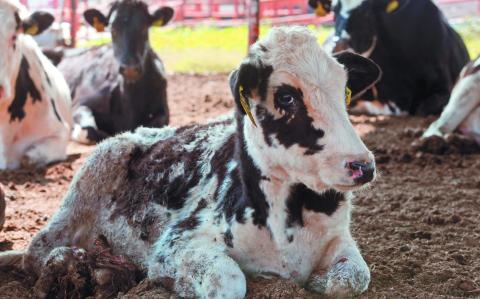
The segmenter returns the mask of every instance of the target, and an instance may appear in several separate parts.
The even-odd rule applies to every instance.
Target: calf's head
[[[163,7],[158,9],[152,14],[149,13],[148,6],[144,2],[136,0],[121,0],[113,3],[108,15],[106,16],[96,9],[85,10],[84,15],[86,21],[98,31],[101,32],[108,28],[110,29],[115,57],[119,64],[120,72],[127,82],[130,83],[137,81],[142,75],[147,55],[150,48],[148,33],[150,26],[164,26],[170,21],[174,13],[173,9],[169,7]]]
[[[29,15],[24,7],[16,0],[0,0],[0,19],[2,23],[0,27],[0,99],[11,97],[12,91],[11,82],[15,72],[14,68],[18,67],[21,56],[18,52],[17,46],[18,42],[17,38],[23,34],[37,35],[47,29],[54,22],[54,17],[49,13],[38,11]]]
[[[348,94],[359,95],[379,79],[381,72],[377,65],[370,60],[350,52],[342,52],[333,57],[322,50],[313,34],[303,27],[280,27],[272,29],[266,37],[253,45],[248,56],[230,76],[230,84],[238,109],[237,116],[243,129],[248,150],[258,166],[281,179],[294,183],[303,183],[312,189],[320,192],[330,187],[343,191],[355,189],[373,180],[375,176],[375,166],[373,154],[368,150],[355,131],[348,117],[347,110]]]
[[[337,0],[332,2],[331,0],[310,0],[308,4],[318,12],[319,9],[329,11],[333,9],[335,16],[334,52],[350,49],[352,49],[356,52],[368,57],[375,48],[377,40],[377,22],[383,18],[388,18],[399,11],[407,4],[409,0]]]

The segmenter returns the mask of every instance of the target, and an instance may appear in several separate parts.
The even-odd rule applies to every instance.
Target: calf
[[[431,0],[337,0],[332,2],[328,0],[310,0],[309,4],[315,7],[321,6],[328,10],[331,5],[335,14],[335,30],[332,49],[337,50],[352,49],[356,52],[370,58],[380,66],[383,72],[382,79],[365,99],[371,101],[359,103],[357,108],[374,114],[385,113],[389,114],[402,112],[419,115],[440,114],[447,102],[455,81],[464,65],[469,61],[468,52],[461,38],[448,23],[441,11]]]
[[[47,13],[37,12],[27,17],[25,9],[18,1],[10,0],[0,0],[0,18],[2,22],[0,32],[0,169],[10,169],[19,167],[23,161],[41,166],[54,161],[66,159],[66,148],[70,133],[71,119],[70,107],[71,103],[70,93],[67,85],[61,74],[43,54],[29,34],[38,34],[50,26],[54,17]]]
[[[243,271],[256,275],[272,274],[291,279],[317,292],[339,296],[350,296],[366,290],[370,280],[369,269],[362,257],[349,231],[352,192],[375,179],[374,157],[359,138],[349,120],[346,109],[345,94],[348,73],[348,85],[355,95],[377,81],[380,71],[374,63],[353,53],[341,53],[332,58],[318,46],[315,36],[303,27],[273,28],[266,37],[252,46],[249,55],[230,76],[230,83],[237,107],[233,114],[207,124],[176,128],[152,129],[142,128],[108,139],[99,145],[75,177],[60,210],[34,238],[24,258],[24,267],[38,274],[51,273],[50,268],[70,267],[79,259],[91,250],[98,237],[109,243],[113,252],[124,256],[147,274],[149,279],[173,290],[183,297],[214,298],[244,298],[246,291],[246,279]],[[44,283],[54,281],[41,275],[37,295],[45,298],[54,287]],[[0,265],[13,260],[10,252],[0,257]]]
[[[429,128],[424,132],[423,138],[427,138],[431,136],[444,136],[457,130],[461,133],[475,140],[480,146],[480,56],[476,60],[471,62],[465,66],[461,73],[457,84],[453,90],[448,104],[438,120],[431,124]]]
[[[148,35],[150,26],[162,26],[169,22],[173,15],[173,10],[168,7],[161,8],[150,14],[147,6],[144,2],[136,0],[121,0],[113,3],[107,17],[94,8],[85,11],[84,16],[87,22],[99,31],[103,31],[106,26],[110,28],[112,39],[112,44],[101,46],[85,51],[81,54],[63,58],[58,67],[64,75],[71,89],[73,101],[74,128],[72,134],[73,139],[82,143],[88,143],[97,142],[111,135],[121,132],[135,129],[139,126],[160,127],[167,125],[169,121],[169,113],[166,90],[167,84],[163,63],[150,46]]]

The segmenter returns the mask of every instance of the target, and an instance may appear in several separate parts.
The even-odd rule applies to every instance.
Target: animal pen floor
[[[413,150],[411,144],[418,134],[418,128],[423,128],[433,120],[410,117],[393,118],[377,117],[352,117],[353,122],[367,144],[376,153],[380,176],[372,187],[357,193],[352,224],[353,233],[372,272],[372,280],[369,290],[360,298],[468,298],[480,298],[480,154],[462,155],[458,154],[442,155],[433,155]],[[25,248],[30,239],[47,221],[58,207],[72,177],[92,148],[71,144],[69,160],[38,170],[27,169],[11,172],[0,172],[0,179],[7,197],[7,215],[4,231],[0,233],[0,251]],[[226,75],[171,75],[169,83],[169,98],[172,125],[182,125],[197,121],[202,121],[227,111],[233,107]],[[249,281],[248,298],[316,298],[314,295],[282,279],[256,279]],[[0,272],[0,298],[32,298],[31,281],[17,274]],[[124,295],[120,294],[118,298],[176,298],[143,282]]]

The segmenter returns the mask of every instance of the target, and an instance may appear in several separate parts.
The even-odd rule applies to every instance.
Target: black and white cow
[[[345,100],[346,81],[354,94],[361,92],[376,82],[381,71],[373,62],[353,53],[340,53],[333,58],[321,49],[312,33],[303,27],[273,28],[267,36],[252,47],[249,55],[230,77],[230,83],[237,107],[234,114],[204,125],[160,129],[142,128],[106,140],[100,144],[75,177],[59,211],[34,238],[24,258],[24,266],[38,275],[43,284],[36,289],[38,297],[46,297],[53,288],[51,277],[43,277],[42,273],[52,273],[49,269],[67,267],[87,254],[99,236],[107,241],[115,253],[126,257],[148,275],[149,279],[175,291],[182,297],[213,298],[244,298],[246,291],[245,272],[255,275],[277,275],[294,280],[317,292],[340,296],[348,296],[366,291],[370,280],[369,268],[363,259],[349,229],[352,192],[375,179],[375,159],[356,133],[348,117]],[[4,253],[0,258],[0,265],[14,261],[15,253]]]
[[[448,104],[438,120],[431,124],[429,128],[424,132],[423,138],[427,138],[433,136],[443,136],[458,131],[462,134],[474,139],[480,146],[480,57],[466,65],[461,73],[458,81],[452,92],[452,94]]]
[[[54,161],[66,159],[66,148],[69,137],[72,120],[70,109],[71,105],[70,91],[62,75],[42,53],[37,45],[29,34],[38,34],[50,26],[53,21],[53,16],[43,12],[36,12],[27,17],[26,9],[16,0],[0,0],[0,18],[2,22],[0,29],[0,169],[10,169],[19,167],[22,161],[41,166]]]
[[[107,27],[111,30],[112,43],[85,51],[78,55],[64,57],[58,67],[64,75],[72,91],[74,126],[72,136],[74,140],[84,143],[97,142],[109,136],[117,133],[135,129],[140,126],[155,127],[161,127],[169,124],[169,113],[166,90],[167,86],[166,76],[163,64],[157,54],[151,48],[148,35],[150,26],[162,26],[168,23],[173,15],[173,10],[169,7],[163,7],[150,14],[147,6],[144,2],[136,0],[120,0],[113,3],[107,17],[94,8],[85,11],[84,16],[87,22],[101,32]]]
[[[451,90],[462,68],[469,60],[468,52],[460,36],[453,29],[437,6],[430,0],[333,0],[310,0],[309,4],[314,7],[331,5],[335,14],[335,30],[332,49],[338,50],[352,49],[356,52],[370,58],[380,66],[383,72],[383,77],[367,98],[376,101],[360,102],[357,109],[376,114],[387,114],[404,112],[417,115],[440,114],[443,108],[447,104]]]

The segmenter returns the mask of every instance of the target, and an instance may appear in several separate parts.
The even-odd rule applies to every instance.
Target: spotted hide
[[[29,34],[38,34],[50,26],[54,17],[47,13],[36,12],[28,16],[26,10],[18,1],[10,0],[0,0],[0,18],[2,22],[0,29],[0,169],[7,169],[18,168],[22,161],[41,166],[54,161],[66,159],[66,150],[72,119],[70,110],[71,100],[68,86],[60,73],[42,53],[37,45]]]
[[[140,126],[151,127],[161,127],[169,124],[169,110],[167,100],[167,84],[166,75],[163,63],[157,54],[151,48],[148,35],[150,26],[162,26],[168,23],[173,15],[173,10],[169,7],[163,7],[150,14],[147,6],[143,1],[133,0],[121,0],[113,2],[109,12],[106,16],[96,9],[90,9],[84,12],[84,16],[87,22],[99,31],[110,30],[113,43],[90,49],[74,55],[67,55],[60,63],[58,67],[65,77],[71,89],[73,102],[74,127],[71,138],[82,143],[95,143],[115,134],[135,129]]]
[[[444,136],[457,131],[475,140],[480,146],[480,56],[477,59],[467,64],[462,71],[455,87],[452,92],[452,94],[448,104],[438,120],[431,124],[429,128],[424,132],[423,138],[427,138],[431,136]]]
[[[304,27],[279,27],[271,30],[267,36],[252,47],[249,55],[230,77],[230,83],[237,107],[233,113],[204,125],[158,129],[141,128],[106,140],[100,144],[75,177],[59,211],[35,237],[24,256],[24,267],[41,277],[51,267],[69,266],[79,247],[89,253],[98,237],[107,240],[114,252],[126,258],[144,272],[151,281],[161,284],[185,298],[243,298],[246,293],[246,273],[253,275],[276,275],[293,280],[316,292],[338,296],[350,296],[367,290],[370,279],[369,269],[362,257],[349,231],[352,191],[363,187],[375,178],[374,158],[355,132],[348,118],[345,101],[345,91],[348,70],[348,86],[356,86],[353,92],[361,92],[379,78],[379,69],[374,63],[353,53],[340,53],[334,59],[320,48],[314,35]],[[37,294],[41,299],[51,295],[56,287],[52,284]],[[13,260],[11,252],[9,257],[0,258],[0,265]],[[249,111],[255,124],[249,119]]]

